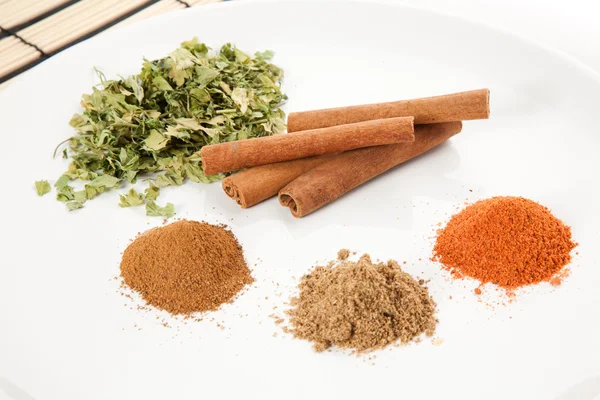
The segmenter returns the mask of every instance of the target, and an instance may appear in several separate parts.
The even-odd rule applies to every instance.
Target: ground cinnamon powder
[[[290,317],[290,332],[296,337],[314,342],[314,348],[318,351],[322,351],[332,346],[354,349],[360,352],[368,351],[384,347],[396,341],[407,343],[422,334],[433,335],[437,321],[434,316],[435,303],[429,295],[427,289],[402,270],[396,261],[374,264],[368,255],[363,255],[358,262],[345,261],[317,267],[311,272],[303,277],[299,286],[299,295],[291,300],[291,309],[287,312]]]
[[[439,231],[434,250],[434,257],[456,276],[468,276],[485,283],[491,282],[504,288],[511,289],[550,280],[571,260],[570,252],[576,245],[571,239],[571,229],[551,214],[547,208],[533,201],[520,197],[495,197],[479,201],[469,206],[451,218],[447,225]]]
[[[192,221],[182,220],[162,227],[151,229],[138,237],[125,249],[120,267],[123,280],[130,287],[141,294],[142,298],[151,305],[174,314],[187,314],[217,309],[221,305],[231,300],[244,286],[254,281],[244,259],[242,249],[232,232],[221,226]]]

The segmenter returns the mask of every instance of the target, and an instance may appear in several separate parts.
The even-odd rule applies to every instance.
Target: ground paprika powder
[[[507,289],[512,289],[522,286],[550,280],[564,268],[571,260],[570,252],[577,245],[571,239],[571,229],[558,219],[545,207],[533,201],[520,197],[492,197],[470,205],[452,217],[445,227],[439,231],[434,249],[434,259],[442,263],[445,268],[453,272],[455,277],[468,276],[479,280],[482,284],[490,282]]]

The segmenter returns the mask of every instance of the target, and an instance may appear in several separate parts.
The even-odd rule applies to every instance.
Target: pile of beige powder
[[[407,343],[423,334],[433,336],[437,321],[434,315],[436,305],[425,287],[408,274],[402,271],[398,262],[374,263],[366,253],[357,262],[347,261],[348,251],[339,251],[340,262],[331,262],[326,266],[319,266],[303,277],[299,286],[299,295],[291,300],[291,308],[288,312],[290,319],[290,332],[296,337],[313,342],[315,350],[322,351],[334,346],[351,349],[360,352],[366,352],[384,347],[395,342]]]

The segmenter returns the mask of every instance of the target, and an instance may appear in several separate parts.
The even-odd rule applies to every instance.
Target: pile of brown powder
[[[319,266],[303,277],[299,286],[299,295],[291,300],[292,309],[288,310],[291,325],[290,332],[296,337],[314,342],[314,347],[318,352],[333,346],[349,348],[362,352],[378,349],[395,342],[407,343],[422,334],[433,335],[437,321],[434,316],[435,303],[429,295],[427,290],[408,274],[402,271],[397,262],[391,260],[386,263],[374,264],[368,255],[363,255],[358,262],[343,261],[337,264],[332,262],[327,266]]]
[[[122,277],[127,285],[141,294],[142,298],[151,305],[175,314],[187,314],[217,309],[221,305],[231,300],[244,286],[254,281],[246,264],[241,247],[232,233],[224,227],[199,222],[182,220],[162,227],[152,229],[139,236],[124,251],[120,268]]]

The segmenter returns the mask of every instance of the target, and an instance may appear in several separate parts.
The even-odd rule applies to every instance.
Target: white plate
[[[191,9],[105,33],[49,60],[23,76],[0,94],[3,172],[0,205],[3,212],[0,269],[0,387],[8,399],[180,399],[247,398],[274,399],[457,398],[466,399],[589,399],[600,392],[600,268],[598,264],[600,133],[597,121],[600,86],[598,78],[556,53],[510,35],[474,23],[421,10],[380,3],[342,2],[330,3],[302,2],[244,2]],[[119,260],[130,238],[161,221],[144,216],[143,209],[119,209],[117,193],[107,194],[70,213],[50,195],[38,199],[32,186],[35,179],[57,179],[68,163],[50,158],[54,146],[72,133],[67,123],[78,107],[79,95],[89,91],[94,81],[94,65],[111,76],[136,73],[143,58],[161,57],[195,35],[215,47],[229,40],[245,50],[274,49],[277,54],[275,62],[285,68],[289,111],[426,96],[485,87],[491,88],[492,119],[465,123],[463,132],[449,143],[361,187],[307,218],[296,220],[273,200],[244,211],[223,195],[219,185],[190,184],[165,191],[160,200],[174,202],[180,217],[229,223],[243,245],[257,283],[236,302],[213,315],[226,330],[209,321],[185,324],[167,317],[171,328],[164,328],[155,317],[163,313],[136,311],[135,303],[118,294]],[[343,247],[384,259],[407,260],[406,271],[431,280],[429,287],[439,306],[437,336],[445,340],[440,347],[428,341],[377,353],[376,364],[338,352],[316,354],[307,342],[286,338],[267,315],[281,311],[298,278],[318,261],[330,260]],[[473,293],[474,281],[455,281],[430,260],[433,229],[466,201],[495,195],[521,195],[541,202],[573,228],[574,239],[580,243],[572,267],[572,276],[558,289],[543,284],[522,291],[515,302],[493,308],[486,304],[503,298],[489,289],[481,302]]]

